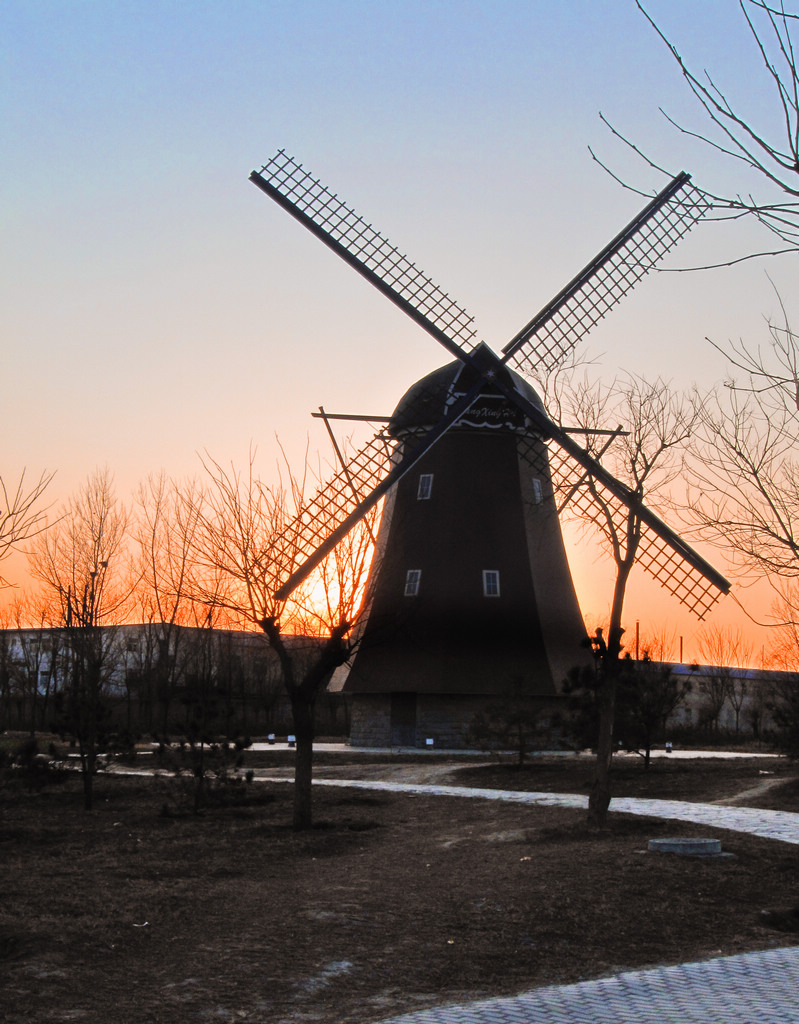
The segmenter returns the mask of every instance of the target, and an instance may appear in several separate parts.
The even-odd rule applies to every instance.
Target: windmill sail
[[[530,360],[551,369],[659,262],[710,209],[710,203],[684,172],[677,175],[622,231],[503,348],[503,361],[519,366]],[[253,170],[249,179],[345,260],[454,355],[465,358],[478,342],[473,318],[382,235],[281,149],[259,172]]]
[[[472,318],[377,231],[282,150],[250,179],[353,267],[453,354],[471,373],[471,386],[445,407],[437,421],[426,422],[424,436],[402,454],[400,460],[361,500],[345,469],[303,512],[302,550],[307,560],[276,592],[281,600],[310,572],[370,508],[457,423],[479,396],[496,389],[517,410],[537,435],[558,446],[555,475],[568,476],[575,465],[592,487],[571,488],[587,515],[597,521],[602,502],[618,516],[636,515],[642,525],[641,562],[650,573],[701,617],[730,584],[619,481],[562,431],[528,395],[504,364],[532,360],[553,366],[647,274],[709,209],[708,202],[684,173],[677,176],[593,261],[510,341],[499,358],[482,343],[476,344]],[[380,475],[373,456],[364,450],[364,489]]]
[[[728,581],[720,574],[646,506],[638,503],[633,506],[633,514],[639,518],[640,537],[635,562],[702,621],[730,587]],[[609,517],[618,536],[626,536],[632,502],[623,500],[594,474],[573,460],[565,450],[550,442],[548,449],[548,463],[556,492],[567,495],[572,510],[581,520],[593,523],[600,531]],[[536,454],[530,457],[541,458]]]
[[[287,533],[296,537],[297,562],[302,564],[310,558],[316,550],[383,480],[389,471],[391,450],[388,439],[383,431],[379,431],[347,461],[346,467],[341,469],[334,477],[321,486],[301,509],[296,517],[288,526]]]
[[[420,325],[454,355],[461,357],[477,343],[473,318],[414,264],[352,209],[305,170],[302,165],[280,150],[259,172],[253,171],[249,179],[305,226]]]
[[[503,348],[503,360],[519,367],[528,362],[550,369],[557,365],[575,346],[682,238],[710,210],[710,204],[701,192],[690,183],[690,176],[684,172],[675,177],[621,232]]]

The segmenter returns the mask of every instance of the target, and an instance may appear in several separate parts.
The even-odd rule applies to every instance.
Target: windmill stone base
[[[438,694],[352,694],[350,742],[352,746],[364,748],[411,747],[426,749],[431,745],[437,750],[474,749],[477,741],[472,731],[476,718],[482,714],[493,715],[502,703],[498,696]],[[530,698],[530,712],[538,714],[544,737],[549,735],[554,743],[555,731],[547,728],[561,707],[561,700]],[[500,747],[513,745],[498,740],[485,746]]]

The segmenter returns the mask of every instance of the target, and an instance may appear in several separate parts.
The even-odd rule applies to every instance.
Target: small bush
[[[164,789],[165,805],[169,814],[197,813],[204,807],[223,807],[243,802],[254,777],[254,771],[241,772],[243,761],[241,753],[225,744],[191,743],[184,741],[175,746],[161,743],[156,753],[157,772],[155,778],[156,785]],[[170,787],[163,787],[167,777],[170,783]]]

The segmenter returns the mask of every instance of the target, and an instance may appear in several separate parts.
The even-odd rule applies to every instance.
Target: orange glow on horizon
[[[697,638],[704,628],[718,626],[740,629],[751,650],[750,667],[761,668],[768,664],[774,643],[774,630],[769,625],[774,595],[766,581],[748,588],[733,583],[732,595],[722,598],[704,622],[700,621],[642,571],[635,569],[631,577],[624,607],[625,649],[635,654],[636,623],[641,640],[651,642],[653,637],[673,636],[673,660],[679,659],[679,644],[682,637],[683,662],[702,661]],[[582,529],[578,523],[565,522],[562,528],[574,584],[586,627],[590,631],[607,622],[612,595],[614,566],[594,532]],[[293,609],[290,601],[286,607],[282,626],[287,634],[300,634],[311,629],[323,636],[323,625],[328,618],[326,586],[321,566],[301,588],[303,595]],[[3,574],[15,585],[0,590],[0,611],[3,626],[12,627],[11,614],[14,604],[25,597],[34,597],[39,591],[39,584],[28,575],[25,555],[16,551],[3,562]],[[347,607],[358,609],[363,599],[368,571],[375,553],[371,542],[361,557],[360,581]],[[723,573],[728,569],[717,550],[703,552]],[[240,621],[237,626],[229,621],[228,626],[256,631],[257,625]],[[335,607],[338,584],[333,577],[330,598]],[[32,615],[27,622],[32,626],[40,625]],[[127,621],[136,622],[141,618],[131,614]],[[189,617],[184,617],[186,625],[197,624]]]
[[[641,569],[636,567],[631,574],[625,599],[623,617],[625,651],[635,655],[636,623],[640,639],[650,641],[656,637],[674,637],[673,661],[679,659],[681,638],[684,663],[702,662],[698,639],[703,630],[715,627],[739,628],[751,651],[748,668],[761,668],[767,665],[774,641],[773,628],[769,624],[774,593],[766,581],[744,588],[736,583],[719,551],[711,549],[703,552],[710,562],[731,579],[732,592],[721,599],[702,622]],[[606,624],[609,617],[615,574],[614,563],[595,532],[582,529],[579,523],[563,523],[563,533],[574,583],[586,627],[589,631]]]

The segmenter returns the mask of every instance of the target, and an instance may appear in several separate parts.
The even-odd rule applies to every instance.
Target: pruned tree
[[[684,703],[692,689],[691,678],[676,676],[671,665],[652,662],[646,651],[642,660],[634,660],[628,652],[615,666],[616,708],[612,728],[612,746],[643,753],[645,768],[649,767],[653,743],[664,730],[669,717]],[[595,655],[594,667],[572,668],[564,686],[570,711],[569,732],[581,749],[595,744],[601,715],[605,702],[603,691],[607,684],[607,650],[600,627],[591,639]]]
[[[206,457],[203,462],[207,475],[207,488],[197,507],[198,516],[196,593],[200,599],[219,606],[243,624],[262,631],[280,662],[283,683],[291,706],[296,744],[294,804],[294,827],[301,830],[312,825],[311,796],[315,703],[334,670],[348,661],[358,641],[354,630],[372,551],[371,520],[355,530],[323,561],[314,574],[286,600],[277,599],[276,592],[301,561],[307,472],[299,478],[286,469],[278,486],[267,486],[255,476],[252,453],[245,473]],[[202,572],[221,575],[224,585],[212,594]]]
[[[187,767],[192,779],[194,813],[198,813],[206,801],[210,770],[215,773],[218,781],[225,776],[237,757],[225,744],[221,746],[216,742],[220,731],[224,731],[223,689],[220,685],[224,659],[223,651],[224,633],[217,628],[220,609],[211,605],[202,621],[184,634],[183,652],[185,664],[178,693],[180,708],[178,726],[181,743],[179,751],[168,751],[179,774]]]
[[[68,652],[70,664],[69,680],[62,697],[63,723],[78,742],[83,780],[85,810],[91,810],[93,803],[93,782],[107,709],[106,692],[115,649],[113,626],[123,622],[132,587],[125,549],[128,516],[126,509],[116,498],[108,469],[95,472],[62,509],[57,524],[36,538],[30,553],[31,572],[53,596]]]
[[[696,419],[696,410],[689,400],[674,391],[661,377],[651,382],[630,374],[605,385],[572,366],[561,367],[554,376],[536,382],[544,394],[556,396],[549,406],[565,426],[576,426],[585,431],[587,449],[627,486],[635,500],[652,504],[664,500],[683,467],[683,451]],[[615,704],[622,643],[624,604],[628,582],[638,557],[642,538],[643,525],[634,500],[621,516],[592,475],[586,473],[581,485],[590,493],[593,508],[597,510],[588,524],[598,531],[611,558],[615,575],[607,625],[594,635],[594,649],[600,666],[597,698],[599,705],[599,728],[595,775],[589,800],[589,823],[599,827],[604,825],[610,800],[610,775]],[[606,426],[619,423],[625,429],[608,442]]]
[[[772,92],[772,110],[758,112],[756,119],[746,115],[743,94],[736,101],[710,72],[693,70],[682,56],[678,48],[640,1],[636,0],[637,6],[669,51],[689,89],[698,102],[704,121],[703,127],[688,127],[673,118],[661,108],[661,113],[679,133],[700,141],[723,159],[731,161],[741,168],[742,175],[754,172],[766,185],[766,195],[757,197],[744,185],[736,195],[705,193],[721,218],[754,217],[776,238],[776,247],[765,252],[751,253],[743,258],[796,251],[799,246],[799,72],[792,34],[799,15],[788,11],[781,0],[771,3],[760,0],[738,0],[739,10],[752,40],[754,72],[759,68]],[[672,176],[607,119],[603,117],[610,130],[651,167]],[[736,68],[736,84],[748,90],[750,77]]]
[[[9,628],[11,616],[7,608],[0,607],[0,728],[4,733],[12,719],[12,707],[14,692],[14,660],[11,647],[11,638]],[[3,766],[3,759],[0,755],[0,774]]]
[[[17,728],[26,727],[33,736],[35,731],[46,727],[51,698],[55,690],[57,672],[60,656],[61,636],[59,630],[50,628],[53,624],[52,601],[48,593],[24,593],[16,595],[4,615],[6,628],[13,630],[15,655],[11,668],[10,685],[18,701]]]
[[[0,476],[0,562],[15,548],[39,535],[47,526],[47,508],[42,506],[41,502],[45,491],[53,479],[54,473],[43,472],[34,484],[27,486],[25,479],[25,470],[23,470],[16,484],[10,484]],[[9,585],[7,580],[0,576],[0,587]]]

